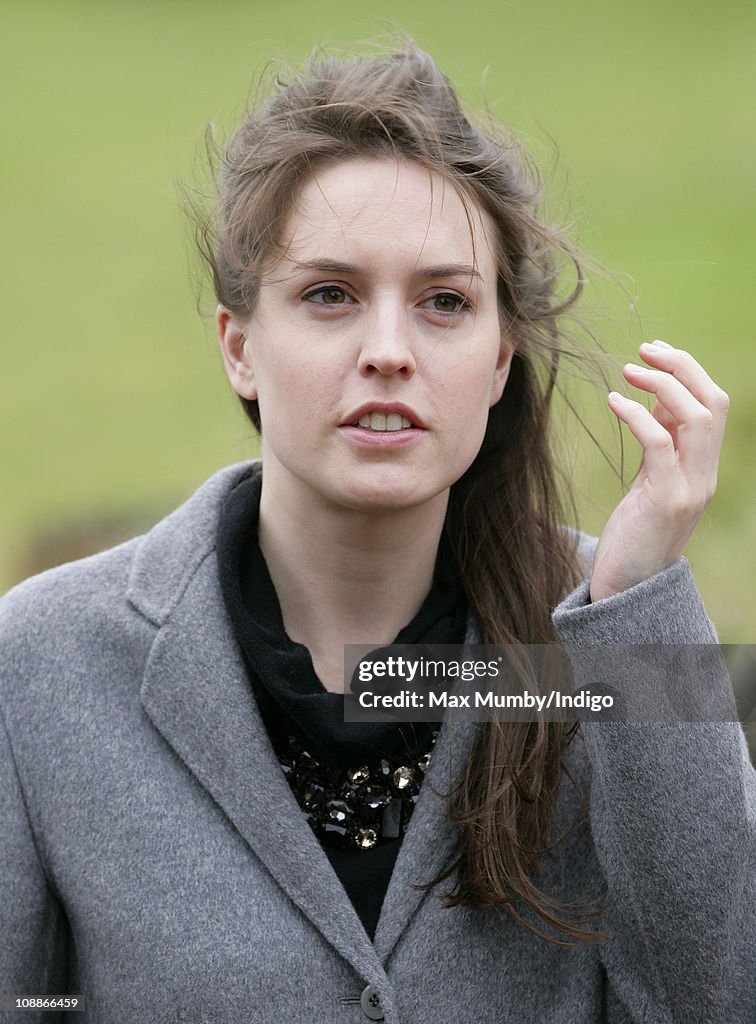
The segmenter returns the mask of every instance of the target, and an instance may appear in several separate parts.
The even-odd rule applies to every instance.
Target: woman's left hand
[[[683,553],[688,540],[715,491],[719,456],[730,400],[688,352],[657,342],[640,346],[641,356],[653,369],[627,364],[622,371],[630,384],[657,396],[653,411],[612,391],[608,399],[611,410],[625,423],[644,448],[643,462],[632,486],[611,515],[603,531],[595,553],[590,592],[592,602],[608,597],[636,584],[671,565]]]

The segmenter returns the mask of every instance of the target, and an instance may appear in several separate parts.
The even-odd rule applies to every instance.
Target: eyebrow
[[[317,259],[301,261],[289,257],[290,261],[298,270],[305,271],[312,270],[350,275],[358,275],[363,272],[358,266],[340,261],[325,259]],[[435,279],[457,276],[474,277],[483,280],[481,275],[471,264],[457,263],[444,264],[417,269],[417,276]]]

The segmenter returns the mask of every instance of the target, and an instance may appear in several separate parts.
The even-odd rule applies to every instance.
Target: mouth
[[[412,408],[404,403],[390,402],[368,402],[353,410],[340,425],[375,433],[397,433],[403,431],[422,431],[426,430],[426,425]]]
[[[362,415],[359,419],[349,425],[367,430],[379,432],[395,432],[404,429],[412,429],[413,425],[410,419],[398,413],[393,412],[386,414],[375,412]]]

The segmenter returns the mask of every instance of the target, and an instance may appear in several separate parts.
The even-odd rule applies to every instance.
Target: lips
[[[384,432],[394,432],[405,429],[427,429],[418,414],[410,407],[402,403],[368,402],[350,412],[340,426],[351,426],[373,431]]]
[[[410,420],[398,413],[394,412],[386,414],[378,412],[372,412],[359,417],[358,426],[364,429],[393,432],[398,430],[411,428],[412,424]]]

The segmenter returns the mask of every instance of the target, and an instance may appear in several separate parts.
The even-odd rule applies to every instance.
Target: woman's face
[[[446,499],[449,487],[469,468],[483,441],[489,408],[502,397],[513,347],[502,337],[498,317],[493,225],[487,214],[468,203],[472,224],[455,189],[442,177],[410,162],[373,158],[346,161],[322,171],[303,186],[282,233],[287,251],[263,282],[254,314],[240,325],[220,306],[217,323],[227,370],[236,392],[260,403],[266,488],[280,499],[331,504],[371,512],[395,510]]]

